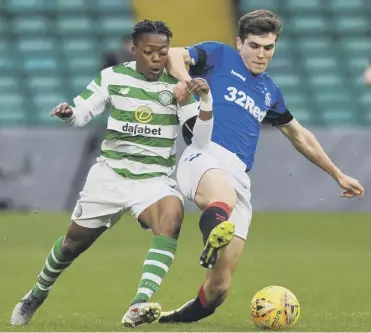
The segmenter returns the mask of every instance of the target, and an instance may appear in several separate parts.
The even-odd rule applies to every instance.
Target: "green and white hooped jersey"
[[[74,101],[76,106],[80,105],[89,111],[93,117],[103,112],[106,107],[110,107],[111,111],[108,119],[106,135],[101,147],[101,155],[98,160],[104,160],[116,172],[124,177],[132,179],[146,179],[154,177],[168,176],[175,170],[176,162],[176,154],[175,141],[177,137],[179,123],[183,125],[186,120],[198,114],[198,104],[192,95],[185,106],[179,107],[173,93],[178,80],[164,72],[157,81],[153,82],[146,81],[143,75],[136,72],[135,67],[135,62],[129,62],[103,70],[98,78],[89,84],[86,91],[76,97]]]

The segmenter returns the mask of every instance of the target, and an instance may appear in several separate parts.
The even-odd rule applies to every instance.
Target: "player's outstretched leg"
[[[34,286],[21,300],[15,307],[12,313],[10,323],[13,325],[26,325],[31,319],[37,310],[43,303],[47,297],[51,288],[59,277],[71,264],[75,259],[93,243],[106,228],[91,229],[82,227],[73,222],[72,223],[66,236],[58,238],[47,257],[44,265],[38,276],[37,282]]]
[[[158,323],[185,323],[196,322],[213,314],[218,306],[222,304],[226,297],[231,284],[232,278],[244,245],[244,240],[235,236],[230,243],[222,253],[214,268],[208,270],[206,280],[199,290],[196,299],[189,301],[176,310],[166,312],[162,312]]]
[[[161,308],[160,304],[153,302],[148,302],[151,298],[158,290],[173,261],[177,247],[177,241],[183,217],[183,209],[182,204],[178,197],[174,196],[167,196],[149,207],[140,214],[139,219],[142,223],[151,228],[155,235],[150,248],[145,259],[141,278],[136,295],[132,301],[131,305],[125,314],[122,319],[122,324],[126,327],[135,327],[144,323],[151,323],[157,320],[161,313]]]

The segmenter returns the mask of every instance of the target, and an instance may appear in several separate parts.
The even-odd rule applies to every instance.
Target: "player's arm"
[[[311,132],[299,124],[298,120],[295,120],[286,106],[280,89],[276,86],[276,92],[277,96],[276,101],[271,110],[268,111],[266,117],[266,121],[279,128],[282,133],[289,139],[294,147],[304,156],[310,161],[332,176],[345,191],[342,192],[341,196],[346,197],[363,196],[364,190],[357,180],[350,177],[342,173],[338,167],[334,164],[325,152],[316,138]]]
[[[62,103],[58,105],[51,111],[50,116],[56,116],[65,121],[69,125],[75,127],[82,127],[84,126],[95,117],[104,112],[110,99],[108,91],[100,75],[100,77],[90,83],[85,91],[73,99],[74,105],[72,106],[67,103]]]
[[[364,193],[364,189],[357,180],[350,177],[342,173],[340,169],[333,163],[322,147],[312,132],[311,132],[300,124],[297,120],[293,119],[285,124],[281,124],[279,127],[280,131],[289,139],[294,147],[310,161],[332,176],[344,190],[341,196],[351,198],[355,196],[359,196],[362,197]]]
[[[364,72],[364,80],[365,84],[371,86],[371,64],[369,64],[366,68]]]
[[[191,76],[202,77],[207,72],[211,70],[221,61],[224,44],[210,41],[197,44],[193,46],[185,48],[183,47],[169,49],[169,55],[166,68],[169,73],[180,81],[182,82],[191,81]],[[187,89],[179,90],[177,98],[179,101],[184,102],[188,99],[189,93]],[[187,71],[189,66],[189,72]]]
[[[192,79],[190,75],[186,66],[191,66],[192,62],[189,50],[186,48],[180,47],[175,48],[170,48],[169,52],[168,61],[166,66],[166,70],[173,76],[182,82],[189,81]]]
[[[340,170],[334,164],[331,160],[327,155],[315,137],[312,132],[303,127],[296,119],[292,119],[288,124],[282,125],[278,127],[281,132],[289,139],[294,147],[309,160],[318,166],[333,177],[334,179],[338,179],[342,174]]]
[[[212,104],[213,102],[211,92],[206,80],[198,78],[190,81],[186,82],[188,89],[189,93],[194,93],[198,95],[200,99],[200,109],[199,114],[195,122],[193,129],[193,138],[192,142],[197,145],[201,149],[206,147],[211,141],[212,132],[213,126],[213,119]]]
[[[203,79],[197,78],[199,79],[193,79],[184,83],[179,83],[176,89],[181,89],[185,84],[191,96],[187,105],[181,107],[179,112],[183,123],[182,128],[182,133],[185,140],[188,144],[193,143],[197,145],[201,149],[207,146],[211,142],[211,138],[213,126],[212,97],[210,89],[206,81]],[[200,98],[200,110],[198,110],[198,106],[192,94],[197,94]]]

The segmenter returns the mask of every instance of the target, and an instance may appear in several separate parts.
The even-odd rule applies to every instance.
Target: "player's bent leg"
[[[237,201],[236,191],[224,171],[221,169],[208,169],[202,176],[198,184],[194,200],[196,204],[203,212],[200,218],[199,226],[202,233],[205,246],[200,258],[200,264],[206,268],[212,268],[215,264],[222,251],[229,243],[232,240],[235,230],[234,224],[228,220],[231,212],[235,206]]]
[[[123,198],[122,191],[119,189],[126,186],[126,181],[118,176],[112,169],[103,162],[99,162],[92,166],[87,177],[87,179],[77,204],[71,218],[72,222],[69,227],[67,234],[57,240],[52,248],[38,277],[36,285],[23,298],[16,306],[11,317],[11,323],[14,325],[23,325],[28,323],[38,308],[49,294],[50,289],[64,270],[66,270],[79,255],[91,246],[98,237],[109,227],[118,221],[127,203],[126,197]]]
[[[225,249],[214,267],[207,271],[206,280],[199,290],[197,298],[189,301],[176,310],[168,312],[162,312],[158,323],[183,323],[196,322],[209,316],[214,313],[217,307],[222,304],[226,297],[232,282],[232,278],[236,268],[244,246],[244,240],[236,236],[235,235],[230,243]]]
[[[25,325],[30,321],[36,311],[42,304],[47,297],[51,288],[62,273],[71,265],[73,261],[93,243],[106,229],[106,227],[92,228],[87,228],[80,226],[74,222],[72,222],[66,235],[57,239],[47,257],[44,265],[38,276],[37,284],[23,297],[13,310],[10,321],[12,325]]]
[[[138,216],[138,220],[143,224],[152,229],[154,236],[151,247],[148,252],[144,262],[142,275],[136,295],[132,301],[131,306],[122,319],[123,325],[127,327],[135,327],[141,324],[154,322],[161,315],[161,308],[160,304],[152,302],[148,302],[153,295],[159,288],[174,259],[177,246],[177,242],[183,218],[183,205],[181,200],[176,196],[170,195],[162,198],[148,207]]]
[[[99,222],[91,226],[91,220],[79,221],[72,221],[69,228],[67,233],[63,240],[61,247],[61,251],[62,255],[72,261],[89,248],[97,239],[101,234],[107,230],[105,223],[98,219],[92,220]]]

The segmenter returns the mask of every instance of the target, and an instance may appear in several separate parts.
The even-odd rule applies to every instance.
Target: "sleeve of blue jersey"
[[[291,114],[286,105],[281,91],[279,87],[271,80],[272,84],[273,84],[272,88],[273,98],[273,103],[271,107],[267,113],[263,123],[267,124],[271,124],[273,126],[280,126],[288,124],[293,118],[292,114]]]
[[[272,106],[271,110],[281,114],[281,113],[285,113],[287,109],[286,103],[285,103],[283,95],[279,87],[272,81],[274,85],[275,91],[275,101],[273,105]]]
[[[191,61],[191,65],[193,65],[197,64],[197,63],[199,59],[199,55],[196,49],[196,45],[194,46],[187,47],[188,50],[190,55]]]
[[[203,50],[206,55],[206,59],[205,68],[208,68],[217,65],[220,60],[221,60],[222,56],[223,48],[228,46],[224,44],[219,42],[209,41],[207,42],[203,42],[192,46],[187,48],[190,54],[191,59],[192,63],[191,65],[197,65],[198,61],[200,60],[199,57],[199,53],[197,49]]]

